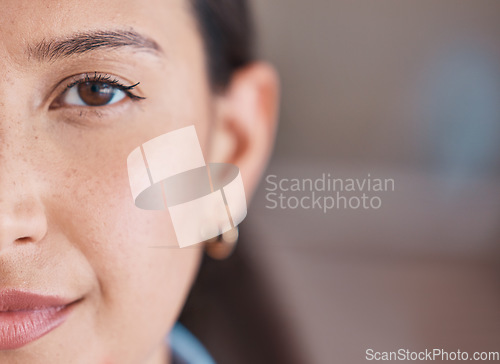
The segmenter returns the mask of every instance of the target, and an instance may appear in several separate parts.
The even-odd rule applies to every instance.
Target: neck
[[[168,345],[163,342],[154,350],[154,351],[147,361],[146,364],[171,364],[171,351]]]

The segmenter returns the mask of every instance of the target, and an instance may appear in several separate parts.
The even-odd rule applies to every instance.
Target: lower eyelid
[[[54,120],[71,126],[78,126],[84,128],[94,126],[99,126],[114,125],[122,123],[123,121],[135,116],[128,111],[131,103],[117,103],[106,107],[92,107],[76,105],[68,105],[68,107],[63,107],[58,110]]]

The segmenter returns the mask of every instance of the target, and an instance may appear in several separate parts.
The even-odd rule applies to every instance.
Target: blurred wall
[[[328,0],[254,0],[260,39],[260,54],[277,66],[282,80],[282,112],[275,156],[267,172],[282,178],[318,178],[324,172],[343,178],[371,176],[396,179],[396,190],[383,195],[383,207],[379,210],[355,210],[269,209],[266,197],[268,184],[264,181],[254,198],[242,230],[248,234],[260,269],[272,287],[309,359],[308,363],[362,363],[367,348],[384,351],[406,348],[413,350],[440,348],[447,350],[499,350],[500,334],[500,248],[500,2],[495,0]]]
[[[295,157],[334,158],[422,166],[427,166],[435,156],[435,136],[447,138],[439,134],[439,121],[449,126],[459,122],[454,115],[456,104],[484,87],[493,88],[491,101],[496,105],[479,105],[470,112],[466,121],[483,127],[483,134],[497,133],[494,142],[498,144],[500,132],[488,121],[481,120],[485,112],[493,113],[493,118],[500,116],[497,106],[499,97],[500,31],[500,2],[493,0],[409,0],[405,1],[383,0],[374,1],[360,0],[254,0],[260,34],[261,54],[277,66],[282,77],[283,95],[282,117],[276,152],[277,157]],[[453,120],[435,120],[430,103],[435,100],[447,103],[449,114],[440,114]],[[450,97],[449,93],[468,85],[469,90]],[[478,142],[459,137],[456,142]],[[469,75],[473,79],[454,80]],[[436,77],[444,77],[440,82],[436,82]]]

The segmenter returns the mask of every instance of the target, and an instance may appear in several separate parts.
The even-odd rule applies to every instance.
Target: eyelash
[[[92,75],[88,73],[84,74],[84,77],[76,80],[67,85],[64,92],[60,95],[64,95],[68,90],[77,85],[82,84],[88,82],[95,82],[109,85],[115,87],[120,90],[126,93],[127,96],[133,101],[138,101],[146,99],[145,97],[138,96],[131,91],[140,84],[140,82],[127,86],[123,84],[116,78],[110,75],[106,74],[99,74],[96,72]]]

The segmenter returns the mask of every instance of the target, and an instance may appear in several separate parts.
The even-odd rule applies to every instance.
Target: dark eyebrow
[[[27,52],[30,59],[35,59],[41,61],[52,61],[61,58],[65,58],[73,55],[82,54],[99,49],[115,49],[125,47],[130,47],[145,51],[153,51],[158,53],[162,53],[160,46],[153,40],[132,30],[115,30],[111,31],[103,30],[78,33],[61,39],[45,40],[45,39],[34,45],[27,47]]]

